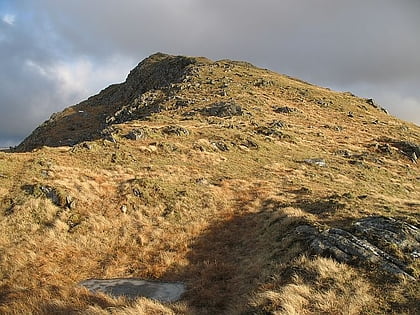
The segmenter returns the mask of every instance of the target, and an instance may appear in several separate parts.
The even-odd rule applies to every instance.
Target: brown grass
[[[348,227],[353,219],[370,215],[387,215],[420,224],[417,207],[419,200],[418,166],[394,148],[391,154],[379,153],[373,145],[385,134],[397,139],[420,143],[420,127],[396,119],[366,105],[363,99],[317,87],[263,70],[239,64],[224,69],[223,62],[202,67],[194,79],[202,84],[183,89],[176,95],[196,101],[194,108],[203,108],[216,101],[228,100],[231,96],[248,111],[245,116],[230,118],[205,117],[199,114],[188,120],[184,114],[192,108],[179,108],[153,115],[148,121],[134,121],[116,126],[120,131],[115,133],[116,143],[100,140],[90,142],[91,148],[44,147],[29,153],[0,153],[0,240],[0,314],[52,314],[56,313],[103,314],[231,314],[248,313],[301,314],[415,313],[419,294],[415,284],[394,281],[380,273],[337,263],[330,259],[306,256],[307,244],[292,232],[297,225],[309,222],[321,226]],[[130,301],[92,294],[76,285],[82,280],[95,277],[103,278],[124,277],[185,281],[189,289],[180,303],[163,304],[145,299]],[[54,204],[42,194],[32,195],[23,189],[27,185],[47,185],[55,188],[62,198],[70,195],[77,204],[70,209],[63,204]],[[282,130],[284,137],[266,136],[256,132],[257,127],[269,125],[275,119],[288,124]],[[132,141],[123,137],[129,130],[141,127],[154,128],[155,132],[144,139]],[[187,137],[162,134],[162,128],[173,123],[191,131]],[[325,158],[328,165],[324,168],[302,163],[303,158]],[[281,106],[297,107],[301,112],[286,114],[274,113],[273,108]],[[358,157],[346,158],[336,152],[345,150],[362,157],[359,164],[350,164]],[[222,151],[212,143],[222,140],[230,150]],[[219,86],[228,82],[227,96],[220,96]],[[262,78],[274,83],[257,87],[254,82]],[[216,79],[216,84],[206,84],[208,76]],[[259,147],[245,147],[250,140]],[[319,100],[325,100],[329,105],[320,107]],[[165,106],[175,108],[171,99]],[[354,112],[354,119],[347,116],[349,111]]]

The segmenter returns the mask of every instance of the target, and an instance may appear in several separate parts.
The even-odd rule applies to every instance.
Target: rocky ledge
[[[354,222],[350,231],[337,228],[332,228],[321,231],[314,226],[308,225],[300,225],[295,230],[298,234],[303,236],[309,242],[310,253],[327,257],[332,257],[338,261],[358,265],[371,265],[376,266],[392,274],[402,275],[412,280],[416,278],[409,266],[415,260],[420,258],[420,230],[416,227],[405,222],[391,218],[380,216],[360,219]]]

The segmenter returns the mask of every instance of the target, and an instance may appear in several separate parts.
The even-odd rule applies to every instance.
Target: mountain
[[[0,275],[0,313],[163,314],[346,314],[416,314],[420,293],[418,282],[420,273],[419,188],[420,127],[393,117],[371,99],[360,98],[348,92],[337,92],[242,62],[170,55],[157,53],[140,62],[123,83],[112,85],[81,103],[54,114],[11,152],[0,152]],[[187,290],[178,302],[168,303],[142,298],[134,300],[91,292],[79,284],[92,279],[117,279],[121,278],[147,279],[185,284]]]

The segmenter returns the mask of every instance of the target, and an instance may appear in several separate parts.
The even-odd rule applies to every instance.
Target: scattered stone
[[[198,184],[203,185],[208,185],[209,183],[207,179],[205,178],[198,178],[194,181]]]
[[[111,126],[112,127],[108,127],[101,131],[101,137],[105,140],[109,141],[113,143],[115,143],[117,142],[114,136],[114,134],[118,133],[120,131],[115,128]]]
[[[167,126],[162,129],[162,132],[168,135],[185,136],[189,135],[191,133],[185,128],[180,126],[174,125],[170,125],[172,126]]]
[[[178,301],[186,290],[185,284],[180,282],[167,282],[151,281],[133,278],[121,278],[117,279],[90,279],[80,282],[80,285],[85,287],[92,292],[96,293],[101,292],[116,298],[121,297],[125,297],[133,300],[140,297],[144,297],[156,300],[162,302],[174,302]]]
[[[260,134],[267,136],[272,136],[281,138],[283,135],[283,133],[276,128],[272,127],[265,126],[261,126],[256,129],[256,131],[259,135]]]
[[[392,141],[391,144],[396,147],[400,150],[407,156],[415,162],[420,155],[420,145],[412,142],[404,141]]]
[[[87,142],[83,142],[82,145],[82,147],[88,150],[92,150],[92,146],[88,143]]]
[[[347,116],[351,118],[355,117],[354,116],[353,112],[350,111]]]
[[[256,128],[256,132],[259,134],[261,134],[267,136],[272,136],[282,138],[284,137],[284,135],[282,131],[279,130],[283,128],[287,125],[281,121],[275,120],[266,126],[260,126]]]
[[[141,198],[143,194],[142,193],[138,188],[133,188],[133,195],[137,197],[140,197]]]
[[[210,107],[205,108],[200,112],[203,114],[209,116],[226,117],[239,116],[243,115],[243,111],[242,107],[233,102],[220,102],[212,104]]]
[[[346,150],[337,150],[335,153],[335,154],[346,158],[350,158],[352,155],[352,153]]]
[[[367,104],[368,104],[376,108],[379,108],[379,105],[371,98],[365,100]]]
[[[299,189],[291,191],[292,193],[300,195],[307,195],[312,194],[312,190],[310,188],[304,187],[302,187]]]
[[[416,163],[417,163],[418,158],[415,152],[414,151],[411,155],[411,160]]]
[[[274,84],[274,82],[270,80],[266,80],[261,78],[256,80],[253,83],[254,86],[257,87],[266,87],[273,86]]]
[[[122,205],[120,209],[122,213],[126,214],[127,212],[127,206],[126,205]]]
[[[211,142],[212,145],[217,149],[224,152],[224,151],[228,151],[229,149],[228,145],[225,142],[221,141],[217,141],[215,142]]]
[[[385,143],[386,144],[378,145],[377,148],[380,152],[388,154],[392,154],[392,152],[391,148],[389,144]]]
[[[175,107],[178,108],[188,107],[190,105],[194,104],[195,102],[194,100],[186,99],[178,99],[175,104]]]
[[[242,140],[239,144],[239,146],[242,146],[248,149],[253,149],[255,150],[259,148],[259,145],[255,142],[253,140],[247,139]]]
[[[299,112],[299,110],[298,109],[286,106],[282,107],[278,107],[273,110],[277,113],[280,113],[287,114]]]
[[[275,128],[283,128],[288,127],[287,124],[281,121],[277,120],[273,120],[269,125],[270,127]]]
[[[311,159],[306,159],[302,161],[308,164],[313,165],[314,165],[322,167],[325,167],[326,165],[326,161],[324,159],[320,158],[309,158]]]
[[[117,161],[117,154],[116,153],[112,153],[111,157],[111,161],[112,163],[116,163]]]
[[[349,164],[362,167],[363,165],[364,167],[364,165],[363,161],[357,160],[349,160]]]
[[[333,101],[331,100],[321,99],[319,99],[314,102],[321,107],[325,108],[328,107],[333,104]]]
[[[147,137],[147,134],[145,130],[143,129],[133,129],[135,130],[131,130],[128,134],[127,133],[124,137],[130,140],[138,140],[143,139]]]
[[[378,104],[372,99],[370,98],[365,100],[367,104],[368,104],[382,111],[387,114],[389,114],[387,110],[386,109],[382,107]]]
[[[51,202],[57,206],[61,206],[63,202],[62,201],[62,197],[61,195],[54,187],[46,185],[35,184],[33,185],[26,185],[22,186],[22,189],[27,193],[35,197],[46,197],[46,198],[51,200]]]
[[[66,204],[65,202],[65,207],[72,210],[76,208],[76,200],[74,200],[74,198],[70,196],[66,196],[65,200]]]

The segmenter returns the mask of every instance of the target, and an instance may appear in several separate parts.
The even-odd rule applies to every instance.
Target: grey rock
[[[266,80],[261,78],[256,80],[253,83],[254,86],[257,87],[266,87],[273,86],[274,84],[274,82],[270,80]]]
[[[71,196],[66,196],[66,200],[65,198],[66,204],[65,202],[65,207],[69,209],[73,209],[72,210],[76,208],[77,203],[75,199]]]
[[[243,111],[242,107],[233,102],[219,102],[213,104],[209,107],[205,108],[201,111],[201,113],[207,116],[228,117],[236,116],[240,116],[243,115]]]
[[[350,151],[346,150],[339,150],[335,151],[335,154],[341,156],[345,158],[349,158],[352,157],[352,153]]]
[[[144,297],[156,300],[162,302],[175,302],[179,300],[186,290],[185,284],[180,282],[167,282],[151,281],[133,278],[120,278],[118,279],[91,279],[85,280],[79,283],[80,285],[85,287],[95,293],[101,292],[109,295],[113,297],[125,297],[129,299],[135,299],[140,297]]]
[[[413,276],[407,273],[405,269],[406,265],[405,263],[388,254],[365,240],[358,238],[350,233],[341,229],[332,228],[322,232],[318,237],[313,240],[310,246],[314,253],[331,256],[341,262],[350,262],[356,259],[360,263],[366,263],[379,265],[383,269],[394,274],[401,274],[409,278],[414,280]]]
[[[325,167],[326,165],[326,161],[324,159],[320,158],[309,158],[311,159],[306,159],[302,161],[306,163],[307,164],[314,165],[322,167]]]
[[[241,141],[240,141],[239,145],[245,147],[249,149],[258,149],[259,147],[259,145],[254,141],[250,139],[245,139]]]
[[[208,185],[209,183],[207,179],[202,177],[203,178],[198,178],[194,181],[198,184],[203,185]]]
[[[44,197],[51,200],[52,203],[58,206],[61,206],[62,202],[61,196],[59,192],[53,187],[48,185],[35,184],[33,185],[26,185],[22,186],[22,189],[27,193],[35,197]]]
[[[386,144],[378,145],[378,150],[383,153],[390,154],[392,154],[392,152],[391,148],[389,144],[385,143]]]
[[[368,104],[376,108],[377,108],[381,107],[371,98],[365,100],[367,104]]]
[[[186,136],[190,134],[189,130],[183,127],[175,125],[171,125],[163,128],[162,131],[164,134],[171,135],[182,136]]]
[[[295,228],[295,232],[309,241],[309,248],[312,253],[328,257],[332,257],[341,262],[363,265],[369,264],[378,266],[382,269],[393,274],[405,275],[408,279],[415,280],[407,266],[410,260],[419,258],[420,248],[420,233],[418,228],[405,222],[385,217],[367,217],[353,222],[354,233],[337,228],[333,228],[327,229],[321,232],[313,226],[309,225],[302,225]],[[391,248],[395,247],[399,249],[405,254],[403,258],[397,258],[392,255]]]
[[[263,135],[268,136],[283,138],[284,136],[283,132],[280,129],[284,128],[286,126],[283,122],[276,120],[265,126],[260,126],[256,128],[256,132]]]
[[[415,156],[416,160],[419,156],[420,158],[420,145],[416,143],[407,141],[397,141],[393,140],[395,141],[391,141],[391,145],[395,146],[396,147],[400,150],[406,155],[410,158],[413,159],[413,154],[415,154]]]
[[[212,145],[217,149],[221,151],[228,151],[229,149],[228,145],[225,142],[221,141],[214,141],[216,142],[212,142]]]
[[[298,109],[286,106],[282,107],[278,107],[273,110],[277,113],[280,113],[287,114],[299,112],[299,110]]]
[[[382,111],[387,114],[389,114],[387,110],[379,105],[379,104],[376,103],[376,101],[370,98],[365,100],[367,104],[368,104]]]
[[[143,139],[147,137],[147,132],[143,129],[133,129],[135,130],[131,130],[128,134],[127,133],[124,137],[130,140],[138,140]]]
[[[82,145],[82,147],[88,150],[92,150],[92,146],[88,143],[87,142],[83,142]]]
[[[353,224],[358,234],[377,246],[382,248],[390,246],[396,245],[404,252],[411,255],[416,252],[420,252],[420,230],[416,227],[405,222],[396,220],[392,218],[379,216],[375,217],[370,217],[359,220]]]

